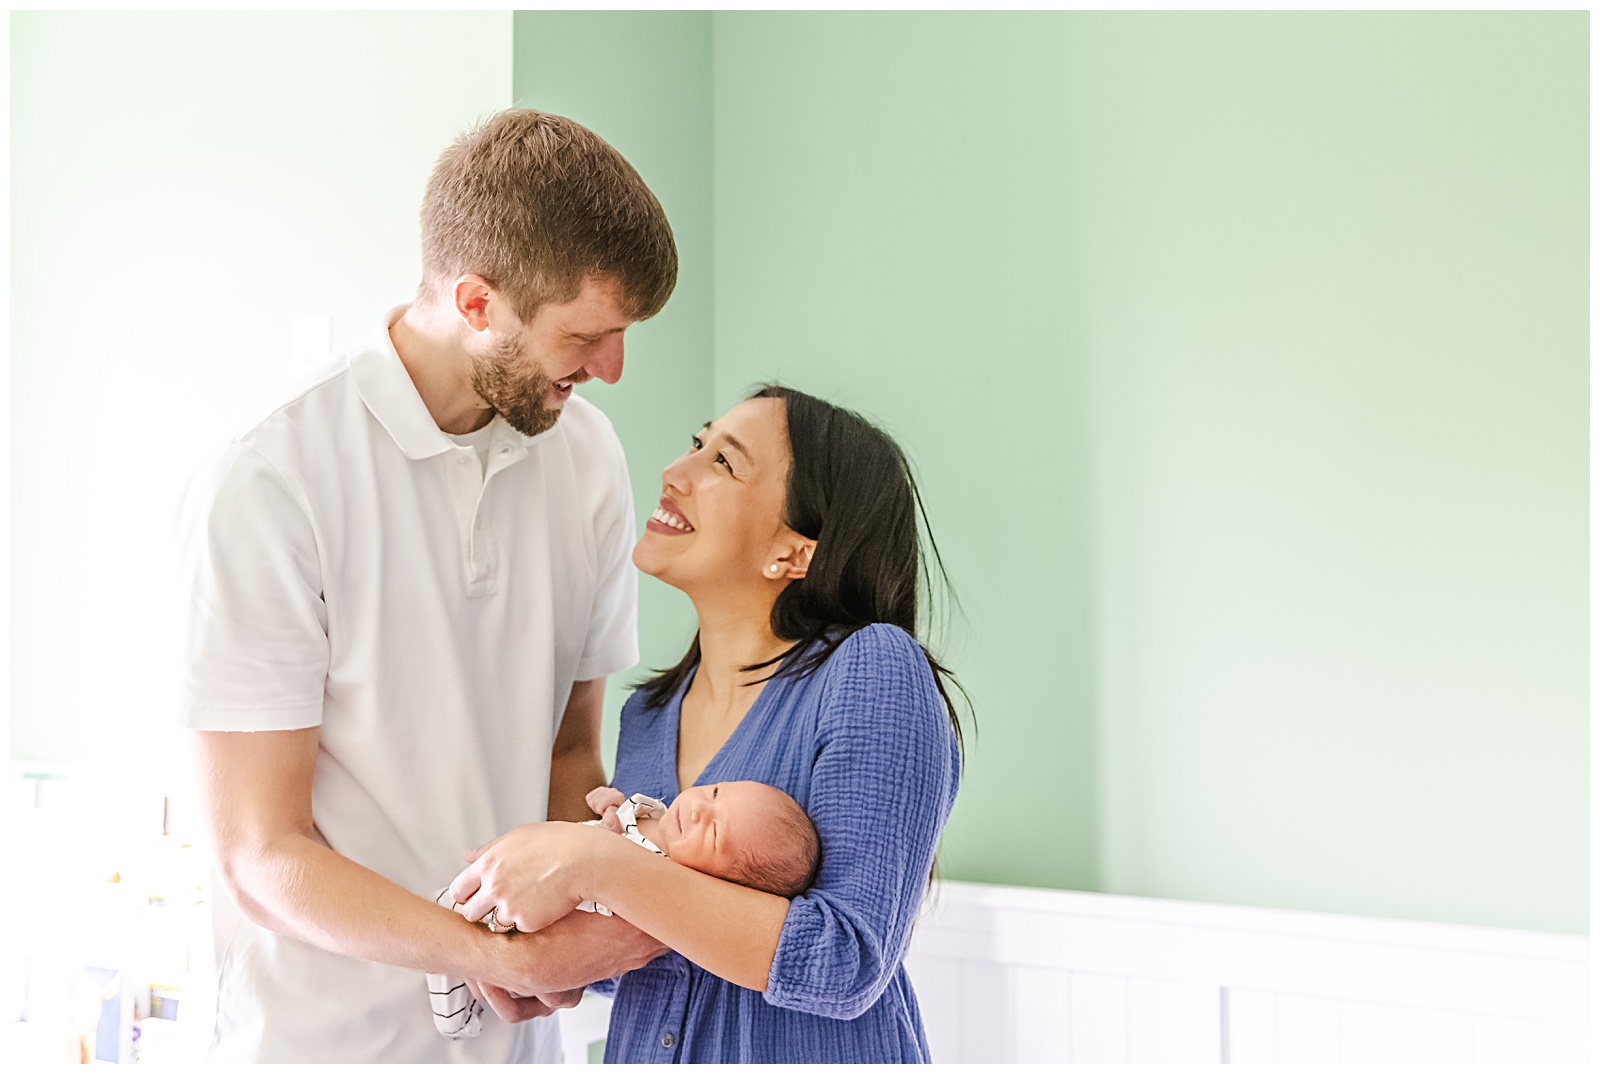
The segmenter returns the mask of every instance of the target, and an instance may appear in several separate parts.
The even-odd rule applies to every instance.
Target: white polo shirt
[[[313,794],[314,819],[333,849],[427,899],[463,866],[461,853],[523,822],[545,819],[553,737],[573,682],[613,674],[637,663],[634,520],[624,454],[610,423],[596,407],[574,394],[552,430],[528,439],[494,418],[485,466],[473,446],[456,444],[435,425],[387,335],[403,306],[390,311],[380,330],[307,389],[229,446],[195,478],[183,507],[183,568],[189,608],[183,724],[194,729],[240,731],[321,727]],[[450,1042],[433,1030],[423,974],[336,955],[257,927],[238,915],[219,886],[215,893],[216,1029],[208,1059],[256,1061],[531,1061],[560,1058],[553,1018],[509,1026],[494,1018],[478,1038]]]

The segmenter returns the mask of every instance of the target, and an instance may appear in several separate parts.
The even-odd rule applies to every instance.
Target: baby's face
[[[677,796],[662,816],[656,840],[667,856],[679,863],[708,874],[723,877],[734,871],[737,861],[751,846],[758,846],[763,833],[774,820],[776,811],[782,808],[783,793],[760,782],[726,782],[712,785],[692,787]]]

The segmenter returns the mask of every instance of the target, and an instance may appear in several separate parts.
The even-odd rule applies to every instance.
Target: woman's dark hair
[[[778,596],[771,613],[772,632],[792,645],[774,659],[740,669],[752,673],[777,664],[770,677],[807,675],[823,664],[852,633],[873,623],[893,624],[917,639],[919,602],[933,597],[927,562],[918,539],[917,520],[921,516],[933,562],[949,593],[949,583],[907,459],[893,439],[862,416],[802,392],[769,383],[747,398],[784,400],[791,459],[787,482],[784,524],[817,544],[804,576],[789,583]],[[669,703],[700,659],[698,633],[682,660],[640,684],[647,706],[656,709]],[[959,745],[963,746],[962,724],[946,683],[971,704],[957,679],[922,645]]]

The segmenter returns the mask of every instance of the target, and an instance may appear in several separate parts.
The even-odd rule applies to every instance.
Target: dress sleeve
[[[820,672],[830,676],[824,689],[807,810],[818,830],[822,849],[817,885],[791,901],[763,996],[769,1004],[825,1017],[852,1019],[864,1013],[882,995],[902,961],[927,884],[938,838],[954,801],[959,764],[953,731],[924,654],[912,638],[895,628],[877,624],[857,632],[840,647]]]
[[[587,991],[606,998],[614,998],[620,981],[620,977],[615,978],[607,978],[587,985]]]
[[[181,725],[202,730],[290,730],[320,725],[329,657],[326,610],[315,537],[307,510],[275,468],[252,447],[235,443],[199,471],[187,490],[180,520],[181,590],[185,598],[186,641]]]

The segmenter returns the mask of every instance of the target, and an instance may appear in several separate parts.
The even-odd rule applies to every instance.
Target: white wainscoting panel
[[[1070,988],[1070,975],[1063,971],[1031,966],[1013,967],[1015,1004],[1010,1018],[1015,1046],[1012,1061],[1026,1063],[1065,1063],[1071,1060],[1071,1044],[1067,1011],[1058,999]],[[937,1048],[930,1035],[930,1049]]]
[[[917,993],[934,1061],[1018,1063],[1275,1063],[1582,1064],[1590,1057],[1588,937],[955,882],[941,882],[929,897],[905,963]],[[569,1062],[585,1062],[589,1044],[603,1037],[607,1002],[591,995],[577,1010],[560,1012]]]
[[[1069,1063],[1121,1063],[1127,1061],[1127,981],[1125,977],[1107,974],[1074,972],[1068,974],[1068,988],[1064,994],[1058,993],[1050,998],[1066,1008]],[[1008,1023],[1000,1023],[1008,1033],[1016,1031]],[[939,1053],[933,1052],[934,1061],[945,1061]]]
[[[939,1062],[1010,1061],[1093,1063],[1582,1063],[1589,1057],[1589,950],[1588,937],[1142,898],[944,882],[930,899],[906,962],[919,996],[960,995],[967,1004],[959,1033],[929,1034],[933,1059]],[[952,989],[951,975],[971,984]]]
[[[1219,1061],[1221,1045],[1221,989],[1214,984],[1135,977],[1127,981],[1127,1059],[1134,1063],[1205,1063]]]
[[[1455,1065],[1464,1065],[1472,1062],[1474,1054],[1472,1016],[1462,1012],[1412,1008],[1406,1010],[1407,1062]]]

